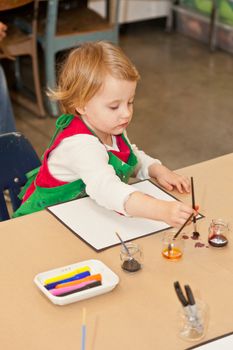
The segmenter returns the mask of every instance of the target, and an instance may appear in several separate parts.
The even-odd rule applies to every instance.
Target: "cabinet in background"
[[[170,0],[120,0],[119,19],[119,23],[126,23],[155,18],[161,17],[165,17],[168,15],[169,11],[170,4]],[[89,0],[89,7],[103,15],[105,9],[105,5],[103,0]]]

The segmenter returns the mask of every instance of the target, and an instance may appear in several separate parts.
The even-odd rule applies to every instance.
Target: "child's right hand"
[[[138,191],[131,193],[125,204],[125,209],[127,214],[131,216],[143,217],[149,219],[162,221],[166,222],[170,226],[180,228],[185,222],[193,212],[196,216],[196,211],[190,206],[178,201],[170,201],[160,200]]]
[[[174,201],[170,202],[165,201],[161,201],[160,203],[161,207],[160,206],[162,221],[164,221],[169,225],[173,227],[180,228],[194,211],[191,206],[185,204],[181,202]]]

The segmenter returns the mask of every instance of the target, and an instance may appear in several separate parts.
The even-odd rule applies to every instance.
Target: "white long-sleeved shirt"
[[[109,158],[107,150],[114,150],[119,151],[116,141],[116,137],[112,136],[113,146],[103,145],[94,135],[84,134],[79,134],[64,139],[50,154],[48,160],[48,167],[50,172],[56,179],[67,182],[72,182],[81,178],[86,185],[86,193],[100,205],[107,208],[127,215],[124,208],[124,205],[130,194],[138,190],[134,187],[122,182],[116,174],[113,167],[108,164]],[[136,169],[136,177],[141,180],[149,178],[148,171],[149,166],[154,163],[162,164],[159,160],[151,158],[142,151],[138,150],[135,145],[131,145],[134,152],[138,160],[138,165]]]

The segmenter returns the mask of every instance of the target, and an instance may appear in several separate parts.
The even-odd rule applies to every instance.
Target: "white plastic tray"
[[[102,294],[106,293],[112,290],[119,282],[119,277],[102,262],[101,261],[92,259],[55,269],[40,273],[35,276],[34,281],[37,286],[54,304],[63,305],[71,303],[93,297]],[[44,286],[44,281],[49,278],[61,275],[82,267],[89,266],[90,268],[91,275],[100,273],[102,276],[102,285],[89,289],[61,297],[55,296],[50,293]]]

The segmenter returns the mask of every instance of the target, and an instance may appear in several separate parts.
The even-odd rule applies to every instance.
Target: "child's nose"
[[[130,118],[132,112],[131,112],[130,108],[126,107],[126,109],[125,107],[122,113],[122,119],[126,119]]]

